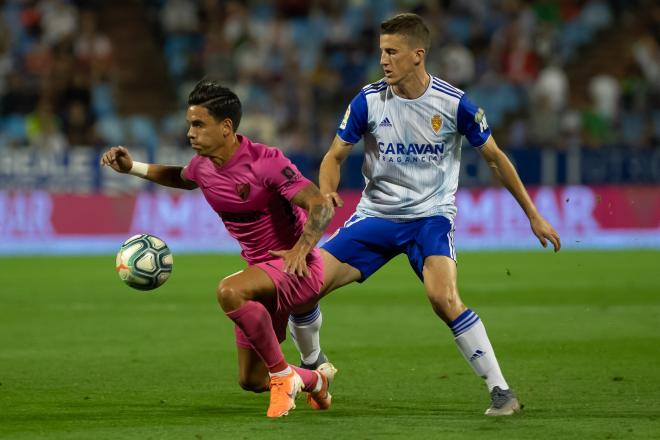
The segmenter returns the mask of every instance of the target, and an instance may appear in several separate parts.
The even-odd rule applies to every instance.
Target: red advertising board
[[[125,238],[135,233],[150,233],[166,239],[175,251],[236,251],[240,248],[228,234],[216,213],[212,211],[200,192],[162,191],[113,196],[96,194],[86,195],[52,194],[47,192],[0,192],[0,253],[105,253],[114,251]],[[530,194],[541,212],[559,231],[565,246],[587,248],[660,248],[660,188],[656,186],[600,187],[569,186],[557,188],[543,187],[531,189]],[[455,239],[459,249],[525,248],[539,246],[529,229],[528,221],[511,195],[503,188],[488,188],[477,190],[460,190],[455,197],[458,210]],[[346,205],[338,210],[328,232],[340,227],[355,209],[361,195],[359,191],[341,193]]]

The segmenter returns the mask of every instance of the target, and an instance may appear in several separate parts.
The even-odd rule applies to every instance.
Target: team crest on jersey
[[[250,188],[251,188],[249,183],[237,183],[236,186],[236,191],[239,197],[240,197],[242,201],[246,201],[248,197],[250,192]]]
[[[296,176],[296,174],[292,168],[288,166],[281,170],[281,172],[289,181],[293,180]]]
[[[443,123],[441,116],[437,114],[436,114],[432,116],[431,120],[431,124],[433,131],[437,134],[441,130],[442,126],[442,121]]]

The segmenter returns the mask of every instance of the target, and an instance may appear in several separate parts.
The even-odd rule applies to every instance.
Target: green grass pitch
[[[455,347],[449,330],[433,314],[421,286],[403,258],[396,259],[365,283],[344,287],[323,300],[322,346],[339,370],[333,389],[333,407],[327,412],[313,412],[300,398],[297,409],[284,419],[270,420],[265,417],[269,395],[247,393],[238,388],[232,325],[216,304],[214,293],[218,279],[243,267],[237,256],[175,256],[174,274],[165,286],[148,294],[134,291],[123,285],[114,272],[114,257],[25,257],[0,259],[0,438],[5,439],[325,439],[484,439],[660,439],[660,251],[574,252],[558,253],[464,253],[459,255],[459,283],[464,301],[479,313],[488,330],[505,374],[525,405],[523,415],[495,420],[482,415],[489,402],[484,384],[471,371]],[[288,360],[298,360],[291,341],[283,343]]]

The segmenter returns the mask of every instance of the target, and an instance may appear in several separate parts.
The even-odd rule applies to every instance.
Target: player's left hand
[[[278,251],[268,251],[273,256],[282,258],[284,261],[284,272],[287,273],[294,274],[301,277],[309,276],[309,270],[307,265],[306,258],[308,253],[296,247],[292,248],[293,249]]]
[[[558,252],[561,247],[560,237],[550,223],[541,216],[530,218],[530,225],[533,232],[539,240],[541,244],[544,248],[547,247],[547,241],[549,240],[552,244],[554,248],[554,252]]]
[[[339,195],[337,192],[331,192],[324,195],[329,202],[332,202],[332,206],[334,207],[338,207],[340,208],[344,206],[344,204],[343,200]]]

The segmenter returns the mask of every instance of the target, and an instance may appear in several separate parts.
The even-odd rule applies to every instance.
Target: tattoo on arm
[[[297,243],[309,248],[309,250],[315,246],[324,233],[334,214],[334,209],[319,192],[315,185],[310,185],[304,189],[294,198],[294,202],[300,206],[306,206],[308,211],[308,218],[304,226],[303,232]]]
[[[308,239],[313,237],[315,239],[313,245],[319,240],[332,218],[334,211],[328,204],[324,203],[322,204],[314,205],[310,208],[308,220],[305,225],[305,229],[303,233],[303,237],[307,236]]]

